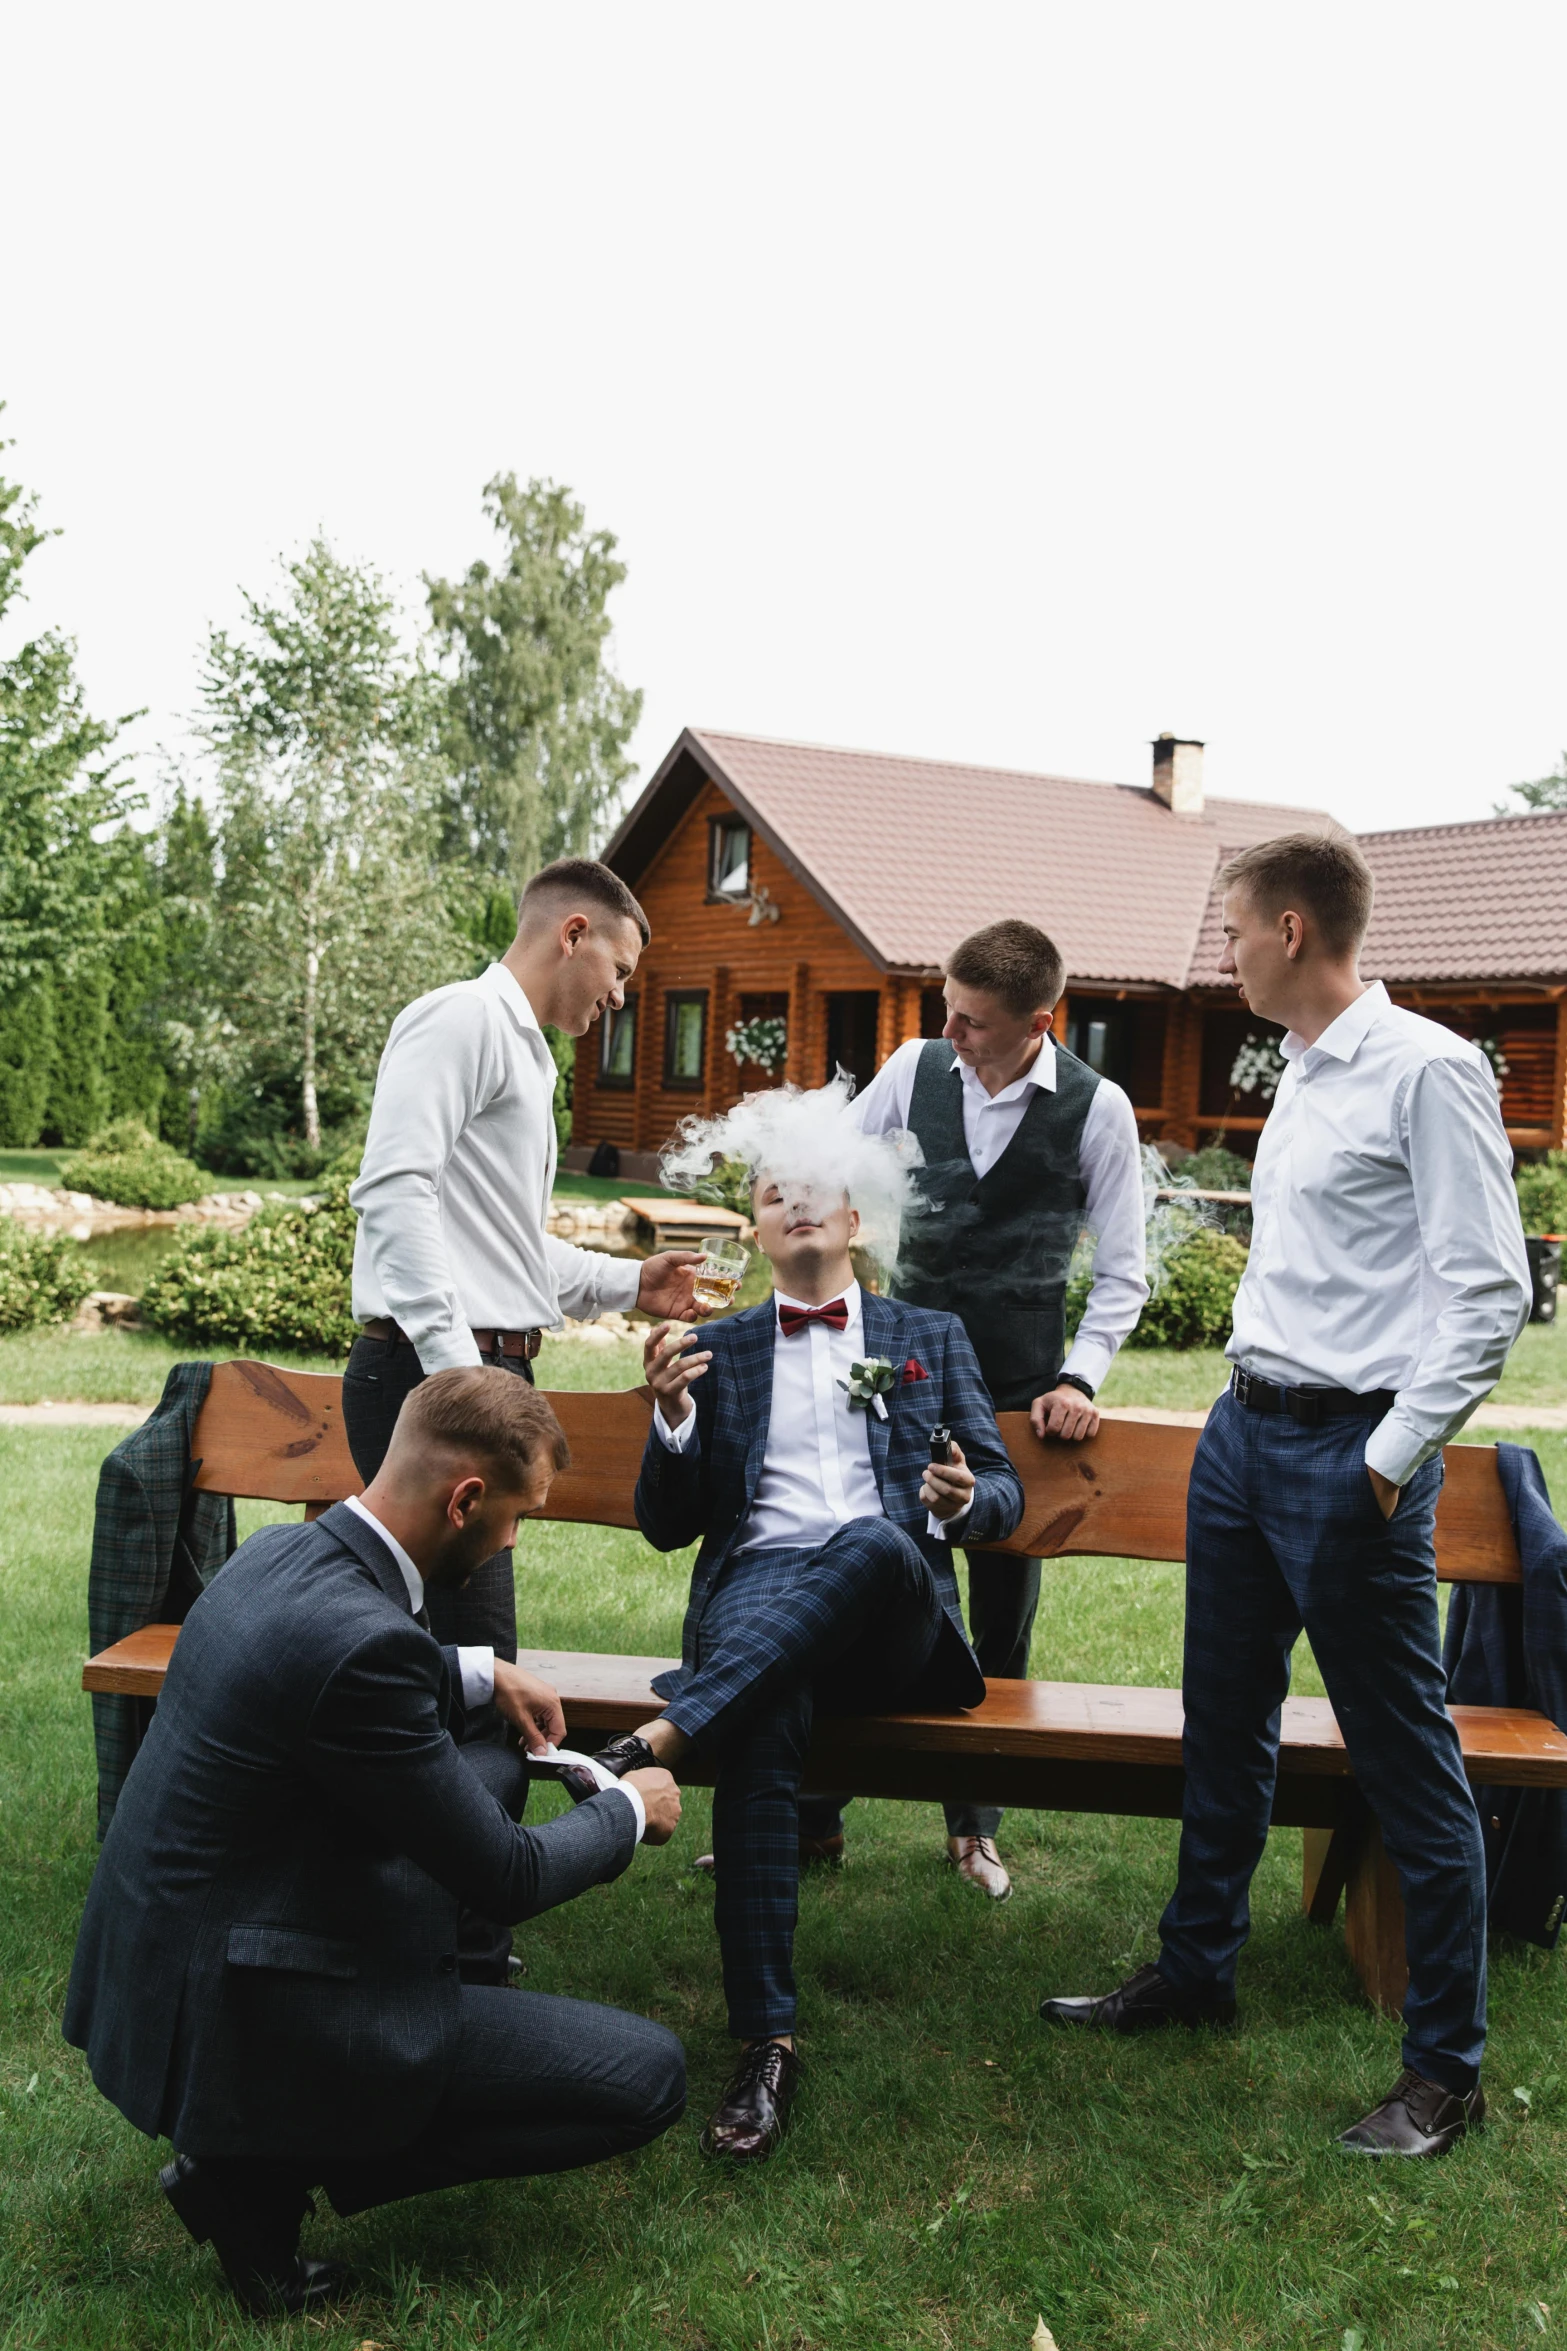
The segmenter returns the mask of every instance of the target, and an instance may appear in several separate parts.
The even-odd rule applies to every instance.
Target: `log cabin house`
[[[1055,1027],[1069,1047],[1129,1090],[1145,1139],[1190,1148],[1216,1137],[1249,1154],[1267,1101],[1242,1047],[1276,1035],[1243,1011],[1219,971],[1218,867],[1233,850],[1286,830],[1333,824],[1322,812],[1204,794],[1201,743],[1159,737],[1148,786],[1105,784],[685,730],[605,848],[604,858],[640,897],[654,933],[622,1010],[578,1045],[571,1161],[580,1167],[600,1142],[620,1147],[628,1174],[651,1175],[651,1159],[685,1113],[710,1113],[767,1083],[821,1084],[841,1064],[863,1083],[902,1040],[940,1033],[942,958],[966,933],[1005,914],[1034,920],[1060,945],[1070,975]],[[1377,878],[1377,903],[1362,965],[1401,1001],[1485,1043],[1500,1074],[1505,1122],[1516,1149],[1561,1146],[1567,1105],[1567,815],[1529,815],[1358,836]],[[775,1069],[738,1061],[727,1042],[733,1030],[781,1022],[782,1062]]]

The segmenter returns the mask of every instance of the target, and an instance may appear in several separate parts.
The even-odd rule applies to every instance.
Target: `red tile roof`
[[[1408,984],[1564,977],[1567,973],[1567,814],[1534,814],[1357,836],[1376,877],[1376,899],[1364,958],[1368,974]]]
[[[1009,914],[1035,921],[1057,942],[1074,979],[1183,985],[1213,872],[1224,852],[1294,824],[1327,821],[1309,812],[1210,798],[1202,817],[1176,817],[1148,789],[803,745],[701,730],[689,739],[716,782],[733,796],[766,840],[883,968],[938,972],[954,944],[972,930]],[[1088,875],[1104,876],[1104,889],[1084,889]]]
[[[1200,816],[1174,815],[1149,789],[693,730],[681,736],[604,853],[633,885],[698,788],[692,762],[721,787],[778,855],[881,968],[936,973],[955,942],[984,923],[1015,914],[1040,924],[1060,946],[1072,981],[1170,986],[1221,986],[1216,871],[1227,853],[1282,831],[1339,828],[1323,811],[1209,796]],[[1365,969],[1396,984],[1567,975],[1567,816],[1529,816],[1360,837],[1379,885]]]

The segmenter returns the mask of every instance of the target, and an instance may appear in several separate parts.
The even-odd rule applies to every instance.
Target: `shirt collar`
[[[862,1291],[857,1279],[852,1278],[841,1293],[847,1312],[846,1330],[853,1329],[862,1319]],[[804,1303],[776,1290],[774,1294],[775,1314],[775,1330],[777,1326],[777,1308],[781,1305],[788,1305],[806,1313],[813,1310]]]
[[[1373,982],[1323,1030],[1310,1046],[1294,1031],[1287,1032],[1279,1048],[1286,1059],[1294,1060],[1308,1051],[1317,1051],[1344,1062],[1352,1060],[1370,1029],[1388,1006],[1389,1000],[1384,983]]]
[[[1057,1086],[1057,1055],[1052,1036],[1046,1035],[1031,1066],[1022,1076],[993,1096],[988,1094],[976,1072],[954,1055],[952,1067],[961,1072],[963,1084],[983,1102],[1003,1103],[1015,1099],[1019,1088],[1030,1085],[1053,1093]]]
[[[360,1496],[346,1497],[346,1506],[355,1512],[374,1532],[394,1557],[408,1590],[411,1612],[417,1617],[424,1604],[424,1581],[411,1557],[400,1543],[366,1506]]]
[[[542,1034],[541,1026],[530,1000],[512,972],[502,961],[495,961],[480,977],[497,995],[520,1027]]]

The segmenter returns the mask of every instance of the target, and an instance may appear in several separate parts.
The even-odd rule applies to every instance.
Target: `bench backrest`
[[[1002,1548],[1024,1556],[1088,1555],[1178,1561],[1184,1557],[1186,1488],[1198,1430],[1158,1423],[1104,1419],[1097,1437],[1082,1446],[1039,1442],[1024,1413],[1001,1414],[1000,1431],[1025,1487],[1025,1512],[1018,1530]],[[360,1490],[342,1426],[341,1379],[240,1360],[217,1364],[195,1428],[196,1486],[203,1491],[321,1508]],[[571,1391],[548,1393],[571,1447],[573,1466],[554,1480],[542,1518],[628,1528],[635,1525],[632,1498],[652,1410],[646,1389],[617,1392]],[[1522,1571],[1492,1447],[1452,1446],[1445,1451],[1446,1479],[1436,1526],[1438,1575],[1449,1581],[1518,1583]]]

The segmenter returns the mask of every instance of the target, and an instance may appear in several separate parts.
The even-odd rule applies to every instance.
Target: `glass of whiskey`
[[[701,1243],[702,1255],[694,1275],[694,1297],[698,1308],[705,1313],[721,1312],[732,1304],[740,1288],[749,1259],[749,1251],[737,1241],[722,1235],[706,1237]]]

